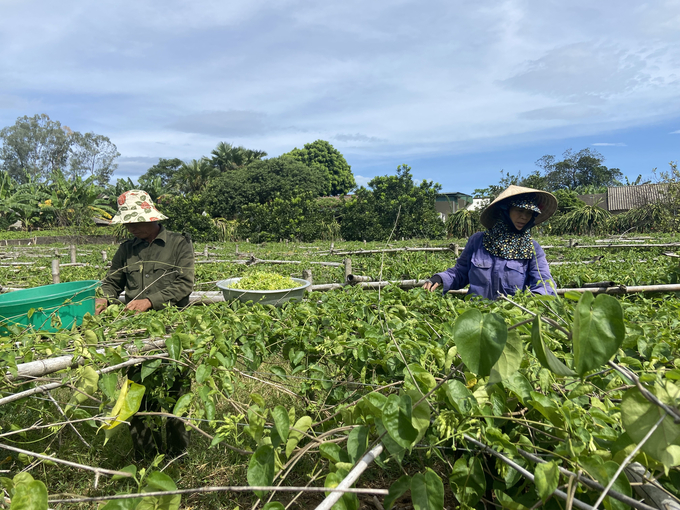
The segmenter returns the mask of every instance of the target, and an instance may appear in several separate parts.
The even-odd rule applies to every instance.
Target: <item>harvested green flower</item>
[[[280,290],[300,287],[292,278],[283,276],[273,273],[261,271],[256,271],[242,278],[230,286],[231,288],[247,290]]]

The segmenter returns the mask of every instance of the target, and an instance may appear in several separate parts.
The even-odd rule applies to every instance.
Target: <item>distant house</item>
[[[639,207],[660,201],[667,191],[667,184],[644,184],[633,186],[607,187],[607,193],[583,195],[577,197],[588,205],[597,205],[613,214],[618,214]]]
[[[447,218],[451,213],[452,214],[461,209],[464,209],[473,203],[473,197],[467,194],[458,192],[449,192],[445,193],[439,193],[436,198],[435,208],[444,222]]]

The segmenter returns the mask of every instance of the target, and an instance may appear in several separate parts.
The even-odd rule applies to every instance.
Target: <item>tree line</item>
[[[351,168],[342,154],[328,142],[320,139],[277,157],[267,158],[267,152],[219,142],[210,155],[188,161],[177,158],[162,158],[134,182],[128,178],[110,182],[119,152],[107,137],[93,133],[78,133],[43,114],[19,118],[14,125],[0,130],[0,230],[19,220],[27,229],[73,226],[80,228],[92,223],[94,218],[109,219],[116,209],[116,197],[128,189],[140,188],[148,192],[169,219],[165,222],[169,229],[190,233],[197,240],[249,239],[256,242],[290,239],[309,241],[321,239],[380,240],[391,238],[419,238],[466,237],[481,229],[478,211],[462,210],[450,215],[445,225],[434,207],[441,185],[430,181],[415,182],[409,166],[399,165],[394,175],[379,176],[358,189]],[[569,148],[560,159],[548,154],[536,161],[537,169],[526,175],[501,172],[499,183],[475,190],[475,196],[492,200],[510,184],[551,191],[559,200],[558,212],[541,230],[554,234],[586,234],[677,229],[678,204],[669,202],[680,193],[667,193],[667,201],[613,217],[598,204],[590,206],[579,200],[578,195],[605,192],[607,187],[640,183],[641,177],[631,184],[618,168],[608,168],[601,153],[588,148],[575,152]],[[674,162],[669,171],[659,175],[675,191],[680,178]]]

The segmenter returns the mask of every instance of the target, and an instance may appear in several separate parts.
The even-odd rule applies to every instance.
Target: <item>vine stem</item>
[[[54,382],[17,393],[8,396],[0,399],[0,406],[39,393],[45,393],[51,390],[67,385],[69,382]],[[100,375],[133,365],[139,364],[147,360],[147,357],[136,357],[119,364],[115,365],[96,371]]]
[[[660,407],[673,418],[676,424],[680,423],[680,412],[677,410],[663,403],[653,394],[642,385],[637,375],[632,372],[632,371],[625,369],[612,361],[608,361],[608,364],[627,378],[633,381],[644,397],[651,402]]]
[[[463,438],[467,441],[477,446],[486,452],[500,459],[500,460],[516,470],[521,474],[532,482],[534,482],[534,475],[510,459],[481,442],[463,433]],[[582,510],[595,510],[595,508],[575,498],[572,505]],[[560,490],[556,489],[553,494],[566,501],[569,501],[569,495]]]
[[[190,419],[178,416],[171,413],[159,412],[137,412],[134,416],[158,416],[176,419],[191,427],[191,428],[212,441],[214,437],[193,424]],[[218,443],[233,451],[243,455],[253,455],[254,452],[247,450],[241,449],[225,443]]]
[[[81,469],[88,470],[94,472],[97,477],[102,474],[115,475],[126,477],[132,477],[131,473],[106,469],[80,464],[41,454],[36,453],[26,450],[3,444],[0,444],[0,448],[16,452],[17,453],[24,454],[44,460],[62,464]]]
[[[656,508],[630,497],[610,489],[609,496],[622,502],[638,510],[657,510]],[[605,487],[597,482],[559,466],[558,467],[560,473],[568,477],[576,477],[577,480],[584,485],[592,489],[601,491],[605,489]],[[538,463],[546,463],[546,461],[530,453],[518,448],[517,450],[520,455],[533,462]]]
[[[664,409],[663,414],[655,424],[625,459],[621,464],[596,502],[593,506],[597,509],[607,495],[610,489],[611,489],[621,473],[634,457],[640,449],[646,442],[661,424],[668,414]]]
[[[571,340],[571,333],[565,329],[552,319],[548,317],[541,315],[540,319],[563,333]],[[515,302],[506,296],[499,292],[498,297],[512,304],[520,309],[526,313],[530,314],[534,317],[538,315],[525,307]]]
[[[51,394],[51,392],[47,392],[47,395],[57,408],[62,416],[68,421],[68,418],[57,401],[54,398]],[[72,429],[84,445],[89,449],[91,447],[71,422],[68,422],[68,424]]]
[[[62,499],[48,501],[49,504],[63,503],[75,503],[103,501],[166,496],[198,493],[221,492],[240,492],[263,491],[294,492],[330,492],[381,495],[388,495],[389,491],[385,489],[357,488],[350,488],[302,487],[253,486],[209,486],[190,489],[181,489],[173,491],[162,491],[114,495],[82,498]]]

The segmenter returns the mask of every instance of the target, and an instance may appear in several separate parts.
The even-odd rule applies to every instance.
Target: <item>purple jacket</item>
[[[483,232],[478,232],[470,237],[455,266],[437,274],[442,278],[444,294],[453,289],[461,289],[470,283],[470,288],[468,294],[477,295],[487,299],[494,300],[498,298],[498,292],[508,295],[512,295],[519,289],[528,289],[533,293],[556,295],[556,286],[551,276],[547,261],[543,250],[537,242],[533,241],[536,255],[533,259],[514,260],[506,259],[492,255],[483,247]]]

